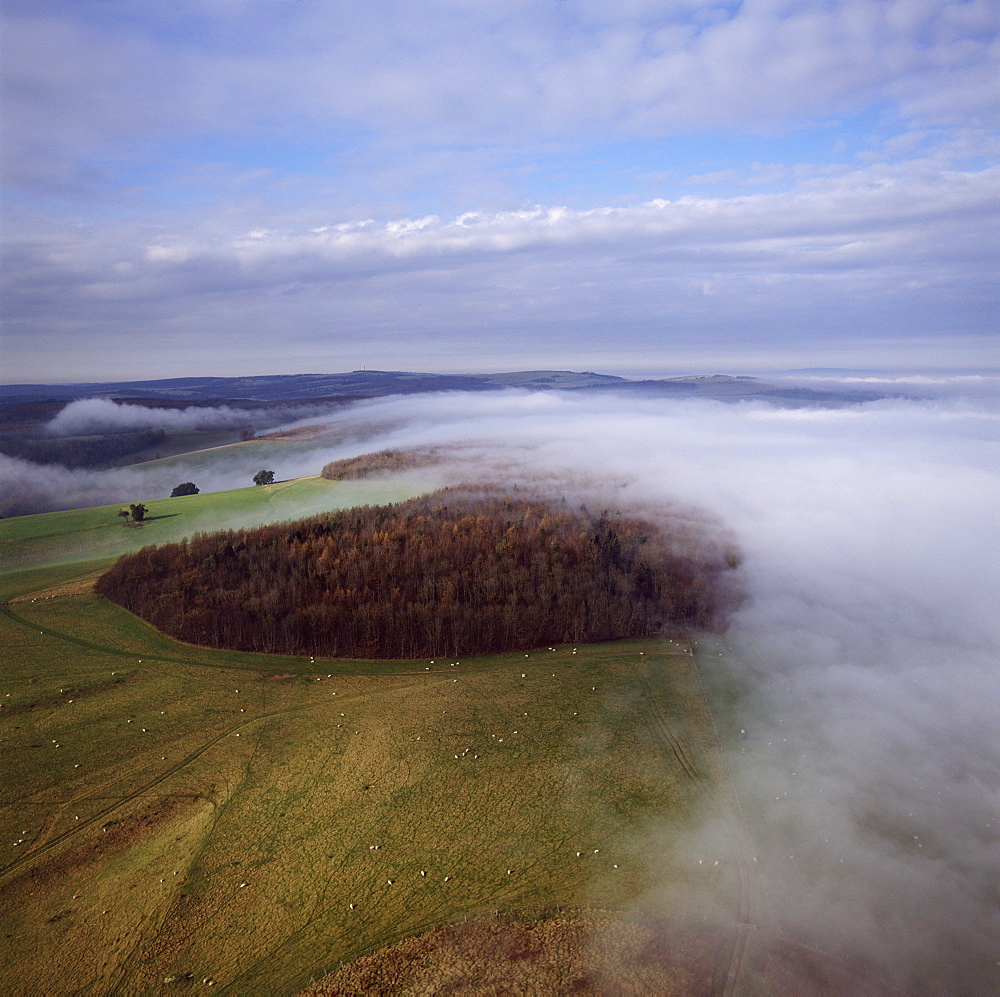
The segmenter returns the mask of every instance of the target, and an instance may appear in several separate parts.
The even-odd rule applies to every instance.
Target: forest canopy
[[[637,519],[570,508],[565,502],[491,496],[469,489],[449,489],[397,505],[336,511],[296,522],[204,535],[124,556],[98,581],[98,591],[173,637],[196,644],[256,652],[364,658],[428,658],[498,652],[568,642],[588,642],[680,632],[715,625],[726,610],[729,588],[724,577],[740,560],[732,548],[709,537],[693,537],[691,520],[679,521],[675,531]]]

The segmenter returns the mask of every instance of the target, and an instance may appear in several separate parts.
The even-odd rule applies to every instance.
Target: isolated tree
[[[174,497],[197,494],[199,493],[199,489],[194,483],[189,481],[190,482],[184,482],[174,487],[171,493],[170,497]]]
[[[128,520],[130,516],[130,510],[122,508],[118,511],[117,516],[123,520],[123,526],[126,525]]]
[[[274,483],[274,479],[275,471],[262,469],[253,476],[254,485],[264,485]]]
[[[141,522],[143,521],[148,510],[142,503],[137,504],[130,504],[129,509],[133,520],[137,522]]]

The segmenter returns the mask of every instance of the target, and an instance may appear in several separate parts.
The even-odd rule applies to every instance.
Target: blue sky
[[[458,371],[553,367],[629,371],[823,366],[968,367],[996,364],[998,323],[1000,6],[992,0],[545,0],[366,2],[358,0],[5,0],[3,14],[4,271],[2,381],[31,381],[343,370],[361,366]]]

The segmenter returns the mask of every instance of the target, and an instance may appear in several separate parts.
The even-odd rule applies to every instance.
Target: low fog
[[[281,422],[330,412],[330,406],[309,405],[263,408],[244,408],[227,406],[190,406],[182,409],[153,407],[119,402],[105,398],[87,398],[69,402],[44,428],[49,435],[66,437],[154,429],[178,431],[240,429],[247,427],[273,426]]]
[[[582,493],[603,492],[614,508],[678,502],[702,507],[727,523],[747,556],[742,570],[749,597],[723,639],[703,644],[705,671],[756,857],[757,922],[830,951],[866,959],[905,990],[932,995],[1000,993],[996,940],[1000,935],[1000,621],[995,600],[1000,587],[998,416],[995,398],[885,401],[827,409],[653,401],[551,394],[443,395],[370,402],[354,407],[354,415],[404,423],[379,445],[472,444],[513,477],[572,480]],[[705,840],[716,831],[706,816]]]
[[[735,404],[513,391],[422,395],[360,402],[343,411],[343,442],[272,462],[280,477],[317,472],[326,460],[369,450],[433,444],[462,448],[452,478],[494,477],[498,468],[514,480],[558,482],[565,493],[599,498],[613,508],[655,508],[674,502],[701,508],[724,522],[746,555],[741,571],[749,597],[723,637],[704,641],[702,662],[754,853],[758,923],[838,953],[869,959],[902,988],[927,995],[1000,993],[996,939],[1000,937],[1000,614],[998,411],[995,395],[888,400],[829,408],[779,408],[756,402]],[[102,483],[131,473],[137,495],[185,480],[175,465],[163,482],[136,472],[63,472],[58,486],[96,499]],[[221,465],[194,478],[205,488],[246,484],[246,468]],[[705,840],[715,833],[706,815]]]

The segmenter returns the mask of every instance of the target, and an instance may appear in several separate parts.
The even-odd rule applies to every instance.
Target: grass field
[[[316,475],[273,484],[172,498],[142,499],[148,510],[144,523],[125,526],[117,515],[121,504],[17,517],[0,521],[0,598],[10,598],[11,586],[19,584],[10,577],[13,570],[87,561],[109,563],[118,556],[146,545],[175,541],[194,533],[249,526],[312,515],[325,510],[400,501],[437,485],[430,481],[355,481],[331,482]]]
[[[459,661],[393,662],[324,661],[206,650],[171,641],[81,584],[122,550],[182,536],[228,518],[275,519],[344,503],[388,501],[384,484],[303,479],[295,483],[151,502],[151,521],[141,529],[122,528],[110,508],[20,518],[0,524],[7,568],[0,576],[2,668],[0,678],[0,934],[0,992],[15,994],[147,994],[215,983],[217,993],[289,995],[343,962],[434,927],[484,913],[568,905],[734,919],[741,909],[740,868],[722,844],[706,840],[702,863],[674,844],[720,795],[721,771],[714,730],[687,644],[660,640],[548,649]]]
[[[308,440],[289,440],[255,439],[247,441],[237,441],[233,439],[233,433],[225,434],[178,434],[170,438],[168,446],[155,446],[134,455],[130,466],[136,469],[168,468],[175,467],[187,474],[196,474],[209,471],[221,459],[231,458],[266,466],[291,454],[316,451],[316,443]]]

